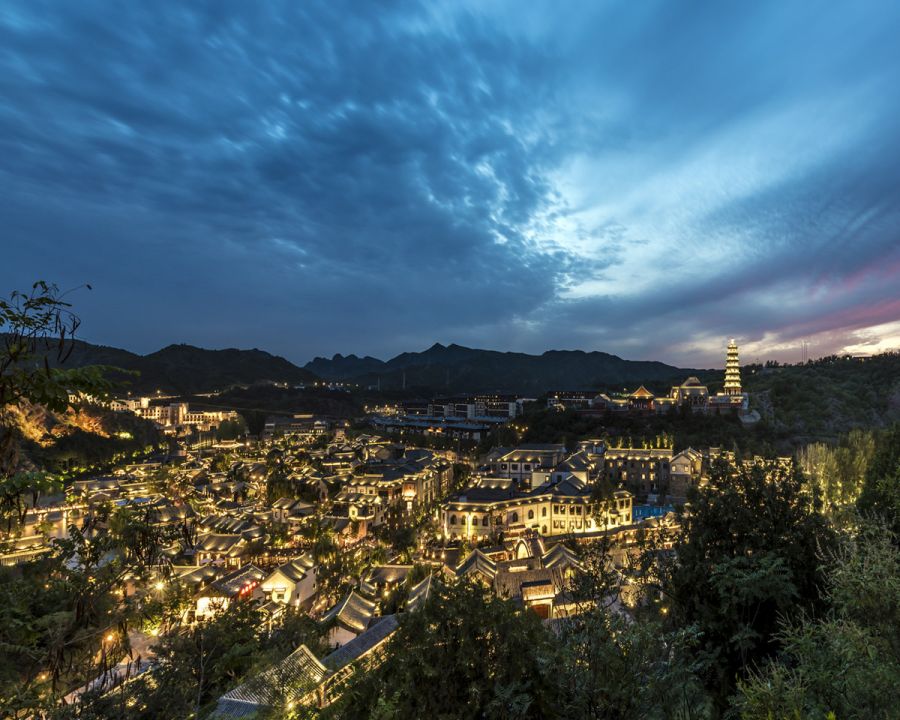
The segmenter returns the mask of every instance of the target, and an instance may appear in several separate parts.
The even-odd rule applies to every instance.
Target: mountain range
[[[318,357],[305,365],[305,369],[324,379],[353,382],[367,386],[375,385],[385,389],[422,387],[453,392],[503,392],[540,393],[555,389],[584,389],[607,388],[644,383],[664,383],[682,380],[688,375],[703,371],[682,369],[656,361],[631,361],[603,352],[566,351],[552,350],[539,355],[468,348],[454,344],[447,346],[437,343],[423,352],[405,352],[387,361],[366,357],[335,355],[330,359]]]
[[[132,393],[193,394],[269,381],[293,384],[306,384],[320,380],[348,382],[384,390],[419,389],[437,392],[501,392],[537,394],[556,389],[611,389],[644,383],[663,385],[703,371],[681,369],[656,361],[632,361],[602,352],[566,351],[551,350],[539,355],[468,348],[454,344],[447,346],[437,343],[423,352],[405,352],[387,361],[367,356],[335,354],[331,359],[319,357],[300,367],[283,358],[258,349],[246,350],[233,349],[209,350],[183,344],[171,345],[150,354],[142,355],[116,348],[77,341],[66,366],[106,365],[140,373],[125,378]]]
[[[267,381],[297,384],[315,382],[318,377],[283,358],[258,349],[246,350],[233,349],[209,350],[183,344],[171,345],[147,355],[141,355],[125,350],[76,340],[74,348],[65,366],[78,367],[90,365],[105,365],[139,373],[123,378],[132,392],[138,393],[193,394]]]

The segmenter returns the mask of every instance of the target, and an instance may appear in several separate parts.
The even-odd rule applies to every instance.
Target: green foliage
[[[220,423],[216,430],[216,437],[218,441],[230,440],[234,440],[247,434],[248,430],[246,421],[240,416],[234,420],[225,420]]]
[[[862,489],[869,465],[875,452],[876,440],[872,432],[855,429],[841,439],[837,445],[817,443],[806,446],[798,454],[798,462],[808,479],[812,488],[822,500],[824,511],[836,520],[855,503]]]
[[[859,498],[858,507],[863,514],[880,516],[887,524],[895,538],[900,538],[900,422],[888,430],[880,434],[877,441],[878,449],[867,469],[862,491]]]
[[[13,520],[23,521],[29,507],[33,506],[39,496],[53,494],[61,491],[63,486],[59,478],[43,471],[23,472],[13,473],[3,478],[0,484],[0,518],[6,518],[6,531],[11,532]]]
[[[603,611],[592,611],[561,621],[559,635],[561,655],[557,668],[562,700],[559,717],[575,720],[596,718],[661,720],[707,717],[708,702],[690,657],[692,648],[698,643],[698,634],[692,629],[668,631],[657,622],[633,623],[614,613]]]
[[[401,626],[389,643],[387,660],[376,670],[359,676],[338,704],[325,714],[330,717],[391,718],[431,717],[449,720],[453,718],[535,718],[556,717],[558,712],[552,638],[534,614],[517,612],[509,602],[496,599],[487,589],[465,583],[439,589],[421,610],[404,616]]]
[[[80,323],[56,287],[39,280],[26,292],[13,291],[8,300],[0,300],[0,511],[8,523],[13,514],[21,515],[24,511],[24,497],[48,490],[48,479],[42,475],[24,475],[18,472],[19,456],[19,439],[8,413],[10,408],[21,403],[41,406],[52,411],[63,412],[71,406],[71,395],[105,398],[113,385],[104,376],[107,367],[84,367],[65,370],[50,364],[51,356],[57,366],[66,360],[73,347],[73,337]]]
[[[610,412],[600,416],[588,415],[569,409],[564,411],[542,408],[535,404],[521,421],[528,426],[521,440],[526,443],[564,443],[571,451],[576,445],[578,440],[586,438],[605,438],[612,447],[672,447],[677,451],[690,447],[720,446],[730,449],[736,447],[749,454],[774,455],[776,447],[787,445],[787,436],[774,433],[770,425],[764,422],[750,429],[744,427],[736,417],[695,413],[686,409],[669,413],[648,415]]]
[[[767,368],[757,366],[743,368],[743,381],[764,416],[768,416],[776,431],[809,438],[831,438],[855,428],[873,428],[882,427],[896,417],[896,410],[891,407],[890,400],[900,388],[900,353],[885,353],[864,359],[832,356],[802,365]]]
[[[163,636],[155,647],[156,661],[154,668],[108,694],[92,694],[84,697],[79,705],[58,713],[57,718],[103,718],[107,720],[149,720],[157,718],[179,718],[202,717],[221,694],[240,682],[243,677],[253,669],[262,656],[261,616],[249,602],[235,602],[205,621]]]
[[[803,477],[795,468],[787,469],[774,462],[732,465],[720,463],[713,469],[708,486],[690,492],[689,504],[676,545],[676,560],[666,569],[661,587],[672,603],[674,619],[683,627],[696,626],[702,637],[698,655],[707,661],[705,680],[719,708],[724,708],[739,676],[779,650],[778,624],[781,617],[794,617],[800,612],[814,610],[820,604],[818,590],[821,579],[816,554],[831,543],[832,536],[812,497],[804,488]]]
[[[233,455],[229,453],[220,453],[215,455],[211,461],[209,468],[211,472],[227,472],[235,461],[235,459]]]
[[[40,687],[45,701],[50,702],[56,695],[79,685],[116,662],[124,650],[129,607],[120,603],[126,579],[135,569],[114,554],[115,542],[103,534],[89,540],[90,528],[83,531],[71,527],[69,538],[56,542],[54,552],[48,557],[16,569],[2,569],[4,576],[0,582],[0,646],[3,650],[4,663],[0,663],[0,707],[19,708],[24,711],[33,708],[35,687]]]
[[[12,293],[9,300],[0,300],[0,408],[23,400],[59,411],[65,410],[69,405],[69,392],[104,396],[111,386],[102,376],[102,368],[87,367],[64,370],[51,366],[46,353],[54,352],[56,362],[63,362],[71,351],[73,336],[80,323],[55,286],[39,281],[34,284],[30,291]]]
[[[846,540],[840,552],[827,563],[827,597],[831,604],[830,612],[820,619],[804,618],[783,625],[781,639],[784,650],[779,661],[770,663],[740,684],[740,694],[734,703],[744,720],[767,720],[771,718],[808,718],[815,720],[837,717],[849,720],[887,720],[895,717],[900,699],[900,554],[883,525],[864,529],[858,537]]]

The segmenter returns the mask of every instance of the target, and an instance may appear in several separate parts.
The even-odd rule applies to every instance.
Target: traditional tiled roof
[[[478,485],[466,489],[459,492],[451,501],[463,503],[472,502],[494,502],[509,499],[515,496],[515,489],[511,484],[503,487],[487,486]]]
[[[549,568],[538,568],[538,569],[515,571],[502,571],[497,574],[494,580],[494,590],[498,597],[514,599],[524,597],[523,588],[528,587],[542,587],[542,592],[546,592],[548,586],[551,590],[550,594],[554,595],[564,587],[564,578],[561,570]]]
[[[296,701],[315,689],[330,672],[305,645],[301,646],[278,664],[254,677],[221,697],[218,702],[213,718],[242,718],[254,715],[262,709],[273,707],[278,704]]]
[[[520,546],[524,546],[527,552],[526,557],[540,557],[544,552],[543,539],[538,535],[531,535],[517,538],[507,543],[508,549],[515,557],[519,557],[519,550]]]
[[[266,577],[266,573],[250,563],[213,582],[201,592],[201,596],[216,597],[235,597],[247,588],[259,583]]]
[[[653,399],[654,395],[642,385],[636,390],[630,394],[629,398],[646,399]]]
[[[521,461],[528,462],[536,462],[541,460],[541,455],[551,453],[565,453],[565,445],[559,444],[529,444],[518,446],[500,457],[499,460],[517,462]]]
[[[237,534],[213,533],[209,533],[199,538],[197,544],[197,549],[204,552],[232,553],[238,550],[244,539],[241,535]]]
[[[459,577],[467,576],[478,573],[482,575],[491,582],[497,574],[497,564],[478,549],[474,549],[462,562],[456,569],[456,575]]]
[[[373,619],[370,627],[355,638],[334,651],[323,659],[322,664],[329,670],[334,672],[348,665],[367,653],[387,639],[398,628],[399,624],[397,616],[393,614]]]
[[[323,616],[323,622],[334,622],[352,632],[361,633],[367,628],[375,613],[377,604],[358,594],[355,590],[351,590],[345,598],[336,605]]]
[[[570,567],[579,568],[580,564],[578,557],[568,546],[561,542],[555,545],[543,555],[542,560],[544,567],[549,568],[553,568],[557,567],[564,568]]]
[[[555,471],[567,471],[574,472],[588,470],[591,468],[591,463],[587,456],[587,452],[581,451],[570,456],[563,461],[556,467]]]
[[[403,581],[412,569],[413,565],[398,565],[387,564],[371,567],[364,575],[362,581],[370,585],[379,586],[389,584],[394,584]]]
[[[312,558],[309,554],[304,554],[276,568],[270,575],[269,578],[276,573],[280,573],[294,582],[300,582],[314,566],[314,562]]]
[[[183,583],[194,587],[207,584],[220,577],[224,576],[225,572],[223,568],[216,567],[211,564],[207,564],[192,569],[178,576],[177,580]]]
[[[410,589],[405,608],[409,612],[415,611],[422,607],[427,601],[430,595],[435,582],[434,575],[428,575],[427,577],[415,585]]]
[[[158,499],[152,501],[148,509],[150,522],[165,524],[195,516],[193,509],[188,505],[176,506],[166,499]],[[126,502],[130,505],[144,504],[147,501],[143,498],[135,498]]]

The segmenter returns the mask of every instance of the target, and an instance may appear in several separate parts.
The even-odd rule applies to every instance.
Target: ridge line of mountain
[[[330,358],[316,357],[301,367],[282,357],[257,348],[249,349],[228,348],[211,350],[184,343],[171,344],[144,355],[115,347],[76,340],[68,365],[76,367],[88,365],[107,365],[140,372],[140,377],[129,379],[132,391],[189,394],[266,381],[306,384],[321,380],[379,387],[385,390],[419,387],[441,392],[513,392],[534,394],[556,389],[583,389],[654,383],[661,385],[702,371],[680,368],[657,361],[628,360],[602,351],[566,350],[548,350],[539,355],[510,351],[487,350],[437,342],[424,351],[401,353],[385,361],[374,357],[336,354]]]

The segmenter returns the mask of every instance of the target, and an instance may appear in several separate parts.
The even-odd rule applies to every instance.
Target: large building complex
[[[667,395],[656,395],[642,385],[631,393],[599,393],[587,391],[570,391],[549,393],[547,401],[548,407],[598,413],[609,412],[652,413],[664,413],[685,407],[695,412],[705,412],[717,414],[736,414],[745,421],[753,421],[748,404],[749,396],[742,391],[738,347],[734,339],[729,342],[726,352],[726,362],[723,393],[714,394],[695,376],[688,377],[683,383],[672,387]]]
[[[139,398],[115,399],[110,402],[110,409],[117,411],[129,411],[140,417],[154,422],[163,429],[169,429],[188,426],[198,426],[206,428],[216,426],[225,420],[235,420],[239,417],[236,412],[228,410],[224,411],[218,410],[213,411],[192,409],[187,402],[163,403],[154,403],[151,397],[140,397]]]

